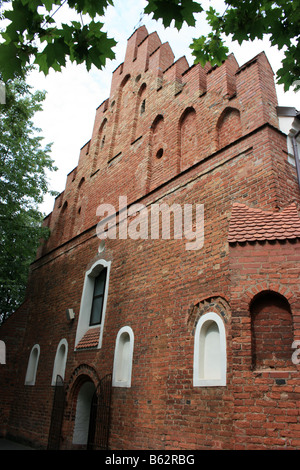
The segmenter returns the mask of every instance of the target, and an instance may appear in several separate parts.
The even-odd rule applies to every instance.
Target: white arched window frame
[[[0,340],[0,364],[6,364],[6,346],[4,341]]]
[[[37,369],[39,360],[40,352],[40,346],[36,343],[31,350],[28,363],[25,380],[25,385],[35,385]]]
[[[227,365],[226,342],[226,335],[224,323],[220,316],[213,312],[209,312],[201,317],[198,322],[195,330],[194,349],[193,378],[193,385],[201,387],[216,386],[226,386],[226,373]]]
[[[62,339],[58,345],[54,362],[51,385],[56,385],[57,374],[58,375],[60,375],[62,379],[64,379],[68,350],[68,344],[66,339]]]
[[[125,326],[119,330],[116,340],[115,347],[113,370],[112,385],[116,387],[131,387],[132,366],[134,345],[134,335],[132,330],[129,326]]]
[[[91,314],[93,302],[94,292],[95,280],[102,270],[106,268],[106,278],[103,299],[101,322],[98,326],[100,327],[100,333],[99,337],[98,348],[101,348],[102,344],[104,321],[105,323],[105,317],[108,293],[111,261],[99,260],[86,272],[82,295],[75,342],[75,348],[79,341],[90,328],[94,328],[96,325],[90,325]]]

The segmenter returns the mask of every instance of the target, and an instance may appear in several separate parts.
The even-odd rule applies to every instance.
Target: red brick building
[[[6,363],[0,365],[0,434],[33,443],[39,447],[67,449],[86,448],[183,450],[198,449],[295,449],[300,447],[299,401],[300,397],[300,356],[296,353],[300,334],[300,192],[295,157],[297,153],[296,137],[300,127],[299,115],[295,109],[278,107],[272,70],[263,52],[240,67],[232,54],[220,67],[189,66],[184,57],[176,61],[168,43],[162,44],[157,34],[140,27],[129,39],[124,62],[113,72],[110,97],[97,108],[91,140],[81,149],[78,166],[68,175],[64,192],[56,198],[53,211],[44,221],[52,235],[40,248],[31,269],[25,303],[0,327],[0,338],[6,346]],[[192,209],[191,229],[180,237],[173,229],[178,213],[166,211],[161,219],[159,236],[145,236],[144,227],[159,228],[147,217],[153,208]],[[100,209],[104,205],[117,211],[107,222],[106,240],[99,240]],[[169,237],[161,235],[169,222],[171,229]]]

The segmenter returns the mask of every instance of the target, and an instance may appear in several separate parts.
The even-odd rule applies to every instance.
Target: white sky
[[[144,24],[150,33],[156,30],[162,42],[168,41],[173,51],[176,60],[184,54],[191,66],[194,62],[189,47],[192,39],[208,32],[204,14],[197,15],[197,23],[195,28],[184,27],[179,33],[175,28],[164,28],[161,22],[155,22],[145,15],[141,20],[141,15],[146,2],[142,0],[114,0],[115,7],[109,7],[103,20],[108,36],[113,38],[119,43],[114,49],[116,59],[108,62],[104,70],[100,71],[94,68],[88,73],[83,65],[69,65],[61,72],[51,72],[46,78],[42,73],[34,72],[28,81],[34,88],[47,91],[47,96],[43,106],[43,111],[36,114],[35,124],[41,129],[41,134],[45,139],[45,143],[53,142],[52,157],[59,170],[49,176],[50,188],[59,192],[64,191],[67,174],[77,166],[80,148],[91,138],[96,109],[103,101],[109,97],[111,78],[111,74],[124,59],[127,41],[137,26]],[[234,53],[240,66],[262,51],[265,52],[275,73],[280,66],[283,55],[276,49],[270,47],[268,40],[254,42],[240,46],[236,43],[227,42],[230,52]],[[300,92],[296,93],[290,92],[284,94],[282,86],[277,86],[278,101],[280,106],[293,106],[300,110]],[[47,195],[41,209],[46,215],[53,210],[54,198]],[[204,0],[204,6],[211,5],[220,12],[224,11],[223,2],[219,0],[214,1]],[[64,6],[54,17],[57,21],[62,20],[66,22],[69,14]]]

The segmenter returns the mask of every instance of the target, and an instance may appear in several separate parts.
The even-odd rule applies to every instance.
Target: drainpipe
[[[299,134],[300,134],[300,129],[292,138],[293,148],[295,160],[297,173],[299,187],[300,189],[300,165],[298,152],[298,148],[296,140]]]

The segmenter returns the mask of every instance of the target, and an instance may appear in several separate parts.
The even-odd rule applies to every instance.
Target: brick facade
[[[292,342],[300,339],[299,232],[282,238],[242,240],[243,230],[231,242],[228,235],[234,221],[233,208],[236,203],[277,215],[293,203],[299,208],[300,196],[295,166],[288,162],[286,136],[279,129],[273,73],[264,52],[240,67],[232,54],[220,67],[189,66],[184,57],[176,61],[168,43],[162,44],[156,33],[149,34],[143,26],[129,38],[124,62],[113,72],[110,97],[97,108],[91,139],[80,151],[78,166],[68,175],[64,192],[56,198],[53,211],[44,221],[52,235],[40,248],[31,269],[25,304],[0,328],[0,337],[7,345],[7,365],[1,365],[0,433],[31,442],[41,447],[47,447],[54,391],[51,381],[57,348],[63,338],[68,346],[65,374],[66,399],[60,448],[72,450],[78,398],[85,384],[96,386],[102,377],[113,371],[115,344],[118,333],[126,325],[134,334],[131,383],[129,387],[112,386],[109,449],[235,449],[298,448],[300,443],[299,402],[299,365],[292,363]],[[100,241],[96,234],[99,204],[110,204],[119,209],[119,196],[126,196],[129,208],[138,203],[150,208],[155,204],[204,204],[204,245],[197,250],[186,250],[187,239],[106,239],[103,251],[99,250]],[[216,314],[224,324],[226,336],[226,386],[193,386],[194,342],[198,323],[208,311]],[[79,317],[83,309],[85,274],[102,260],[110,267],[106,309],[101,348],[84,341],[76,348]],[[35,386],[24,385],[30,351],[38,343],[40,350]],[[64,312],[71,308],[75,313],[75,320],[68,321]],[[297,225],[299,217],[296,212],[291,221]],[[277,340],[274,354],[272,338]],[[127,220],[134,222],[134,213]]]

